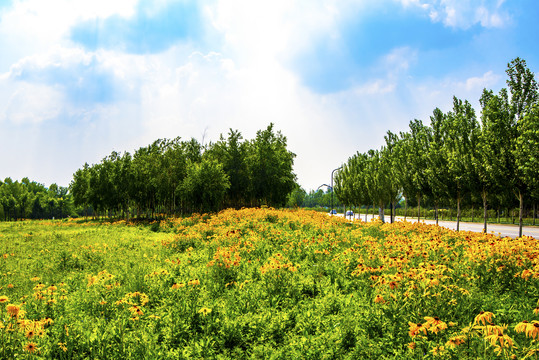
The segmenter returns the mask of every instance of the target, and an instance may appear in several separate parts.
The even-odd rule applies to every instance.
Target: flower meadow
[[[262,209],[225,210],[217,214],[168,219],[150,224],[84,221],[31,221],[0,223],[0,358],[57,359],[382,359],[537,359],[539,355],[539,242],[533,238],[500,238],[491,234],[459,233],[431,225],[404,222],[390,223],[353,221],[302,210]]]

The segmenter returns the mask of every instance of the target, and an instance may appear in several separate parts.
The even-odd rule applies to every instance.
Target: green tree
[[[368,160],[365,173],[365,185],[368,190],[370,199],[373,201],[373,206],[377,205],[379,209],[379,217],[381,221],[385,221],[384,214],[385,203],[386,204],[391,202],[393,194],[391,190],[391,175],[390,162],[383,158],[384,154],[384,146],[380,151],[376,150],[369,150],[368,155]]]
[[[519,122],[519,135],[515,142],[513,149],[513,154],[515,159],[517,175],[524,184],[519,189],[526,187],[531,198],[535,199],[539,199],[539,105],[536,104]],[[523,200],[523,192],[519,190],[520,213],[519,216],[519,236],[522,236],[522,222]]]
[[[221,163],[225,172],[228,176],[230,181],[230,187],[227,192],[226,197],[226,205],[238,208],[245,205],[250,198],[249,190],[250,186],[250,180],[247,162],[248,150],[249,143],[242,141],[243,137],[239,131],[230,129],[227,140],[221,135],[220,140],[214,144],[210,144],[209,148],[206,153],[207,155]]]
[[[298,185],[296,185],[295,189],[290,193],[287,204],[287,207],[292,208],[296,208],[303,207],[306,196],[306,192],[303,188]]]
[[[446,115],[437,107],[433,112],[429,134],[429,142],[426,173],[432,199],[434,206],[434,216],[438,226],[438,210],[440,205],[447,196],[447,189],[450,184],[450,178],[448,172],[447,155],[445,151],[446,134],[445,129]]]
[[[532,109],[533,105],[537,103],[539,98],[539,91],[538,83],[536,82],[534,73],[526,66],[526,61],[517,57],[509,63],[506,72],[509,78],[507,82],[511,97],[511,115],[516,118],[516,123],[520,120]]]
[[[518,139],[523,127],[520,123],[527,114],[531,112],[535,104],[537,104],[539,96],[538,87],[534,74],[526,65],[525,61],[517,57],[509,63],[506,72],[508,76],[507,84],[510,92],[510,112],[512,120],[512,125],[515,129],[511,133],[511,138],[513,151],[512,155],[521,158],[521,146]],[[524,198],[527,192],[528,183],[525,179],[524,171],[526,166],[514,166],[514,174],[510,178],[512,181],[512,186],[519,201],[519,234],[522,235],[522,231],[524,204]]]
[[[481,131],[478,138],[478,142],[474,159],[474,167],[478,175],[481,196],[483,204],[483,214],[484,222],[483,231],[487,232],[487,223],[488,215],[487,208],[489,195],[508,187],[510,187],[510,180],[514,173],[514,163],[511,151],[514,127],[514,121],[510,113],[510,108],[506,90],[502,89],[498,95],[493,95],[491,91],[484,90],[480,102],[482,107],[481,126]]]
[[[294,188],[296,177],[293,171],[293,162],[295,155],[287,149],[287,140],[279,130],[276,134],[273,129],[274,125],[270,124],[266,129],[257,131],[256,139],[252,141],[249,150],[248,160],[253,199],[256,204],[265,204],[269,206],[280,206],[285,205],[289,194]]]
[[[201,212],[206,211],[217,211],[222,203],[227,190],[230,186],[229,180],[221,164],[214,160],[207,159],[203,159],[199,164],[188,160],[187,175],[181,185],[181,192],[185,199],[191,206],[194,209]]]
[[[463,198],[471,196],[474,184],[478,182],[473,162],[473,152],[476,147],[480,130],[474,109],[468,101],[464,102],[454,96],[453,101],[453,110],[448,113],[445,119],[445,127],[446,137],[444,145],[444,152],[447,159],[447,174],[448,178],[447,187],[447,191],[449,196],[455,199],[457,208],[457,221],[456,228],[459,232],[461,213],[461,206]]]
[[[403,158],[401,151],[400,141],[397,135],[389,131],[388,131],[384,138],[385,138],[386,145],[383,150],[382,165],[383,171],[387,172],[387,187],[391,210],[390,222],[393,223],[395,216],[395,205],[399,200],[402,193],[403,169],[400,163]]]
[[[89,186],[89,166],[86,162],[82,169],[78,169],[73,175],[73,179],[69,186],[70,191],[73,197],[74,205],[77,206],[82,206],[85,210],[85,214],[87,214],[87,210],[90,203],[89,196],[90,187]]]
[[[409,131],[410,136],[408,140],[407,149],[409,150],[407,160],[411,168],[410,172],[411,174],[412,186],[408,185],[410,193],[412,190],[417,200],[418,210],[418,221],[420,218],[421,200],[423,197],[431,195],[431,189],[429,184],[427,170],[429,147],[430,130],[427,126],[423,125],[422,121],[417,119],[409,123],[410,133]]]

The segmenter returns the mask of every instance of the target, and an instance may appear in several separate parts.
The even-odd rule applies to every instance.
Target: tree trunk
[[[407,213],[407,197],[405,197],[405,208],[404,217],[404,221],[406,221]]]
[[[438,226],[438,204],[439,203],[435,202],[435,210],[434,217],[435,215],[436,226]]]
[[[417,197],[418,203],[418,223],[420,220],[420,208],[421,210],[420,206],[420,202],[421,198],[419,194]]]
[[[523,193],[520,189],[519,191],[519,237],[522,237],[523,215],[524,201]]]
[[[482,193],[483,202],[483,206],[484,214],[483,213],[484,218],[483,233],[486,233],[487,231],[487,215],[488,217],[487,210],[487,194],[484,190]]]
[[[459,230],[460,222],[461,210],[460,206],[460,202],[461,200],[459,195],[457,198],[457,222],[456,227],[457,233]]]
[[[379,207],[379,218],[383,223],[385,222],[384,213],[384,208],[383,204],[380,204]]]
[[[536,203],[534,203],[533,208],[533,224],[535,227],[536,223]]]
[[[373,203],[372,216],[373,220],[375,216],[375,203]]]
[[[365,218],[365,222],[367,222],[367,218],[369,206],[366,206]]]
[[[474,220],[474,206],[472,203],[471,216],[471,221],[473,224]]]

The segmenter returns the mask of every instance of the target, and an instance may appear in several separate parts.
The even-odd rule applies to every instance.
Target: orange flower
[[[501,333],[497,333],[499,334],[493,334],[486,337],[485,339],[489,341],[492,346],[498,346],[498,342],[500,347],[513,347],[514,345],[513,341],[508,335]]]
[[[527,327],[529,324],[529,322],[525,320],[523,320],[523,321],[516,325],[515,327],[515,331],[519,333],[521,333],[525,332]]]
[[[414,337],[418,335],[420,333],[424,333],[422,334],[427,335],[427,329],[428,328],[424,327],[422,323],[415,323],[409,322],[409,336],[413,338]]]
[[[486,312],[482,311],[476,317],[475,316],[474,323],[478,324],[481,323],[484,325],[492,323],[492,318],[495,317],[493,313],[491,312]]]
[[[12,304],[8,304],[6,307],[7,313],[12,317],[17,317],[20,311],[20,306]]]
[[[538,338],[539,340],[539,321],[532,321],[532,323],[528,324],[525,332],[527,337],[531,337],[533,339]]]
[[[436,334],[437,333],[442,330],[447,329],[447,324],[439,319],[438,317],[426,317],[424,318],[427,322],[422,325],[427,328],[428,328],[428,330]]]
[[[29,342],[31,343],[27,343],[24,347],[24,350],[31,353],[35,352],[37,349],[37,345],[35,343]]]
[[[9,301],[8,297],[3,295],[4,296],[0,296],[0,303],[7,302]]]
[[[446,342],[446,346],[449,347],[455,348],[460,345],[464,343],[465,343],[466,339],[467,339],[465,335],[460,335],[452,337]]]

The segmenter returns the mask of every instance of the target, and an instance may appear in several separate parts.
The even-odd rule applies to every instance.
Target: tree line
[[[282,206],[286,204],[289,194],[296,186],[296,178],[292,168],[295,155],[287,149],[287,138],[271,124],[266,129],[257,131],[255,140],[244,140],[239,131],[230,129],[226,139],[221,135],[218,141],[204,146],[195,139],[183,142],[180,138],[170,139],[160,139],[145,147],[138,148],[132,156],[128,151],[121,154],[113,152],[99,163],[91,165],[86,164],[75,172],[69,188],[76,206],[93,210],[96,214],[121,216],[127,218],[135,216],[154,217],[156,213],[170,215],[194,212],[216,211],[229,207],[238,208],[250,206]]]
[[[458,231],[462,207],[472,207],[478,203],[482,205],[484,222],[483,231],[487,231],[488,206],[495,209],[513,208],[518,202],[520,232],[522,236],[522,220],[525,207],[533,207],[535,218],[536,204],[539,199],[539,102],[538,85],[532,72],[527,66],[525,60],[516,58],[507,65],[507,88],[502,89],[496,94],[491,90],[484,89],[480,99],[481,112],[478,118],[470,102],[453,97],[453,109],[445,113],[436,107],[430,119],[430,126],[417,119],[409,122],[409,131],[396,134],[389,131],[385,137],[385,145],[379,149],[357,154],[349,158],[336,175],[334,191],[341,202],[349,206],[372,204],[379,207],[382,220],[384,205],[389,204],[392,210],[399,198],[404,197],[405,203],[412,198],[417,205],[419,218],[421,203],[427,201],[433,205],[436,220],[441,206],[456,207]]]
[[[68,216],[74,215],[73,200],[66,187],[61,187],[54,183],[47,188],[42,184],[32,181],[25,177],[20,181],[14,181],[9,177],[1,181],[0,179],[0,220],[6,221],[24,219],[41,219],[62,218]]]

